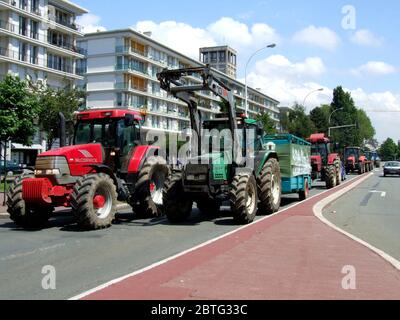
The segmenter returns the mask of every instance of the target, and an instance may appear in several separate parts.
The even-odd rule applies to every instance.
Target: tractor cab
[[[85,112],[80,112],[76,117],[75,132],[73,144],[76,145],[99,144],[103,147],[103,154],[104,164],[111,168],[114,172],[123,171],[127,171],[130,155],[134,148],[141,145],[141,125],[144,114],[127,110],[93,110]]]

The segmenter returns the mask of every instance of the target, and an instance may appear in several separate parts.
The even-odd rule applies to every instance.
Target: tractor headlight
[[[58,169],[50,169],[46,170],[35,170],[35,175],[60,175],[60,170]]]

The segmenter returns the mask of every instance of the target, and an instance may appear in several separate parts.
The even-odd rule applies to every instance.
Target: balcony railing
[[[115,84],[115,89],[120,90],[134,90],[143,92],[147,92],[147,88],[146,87],[138,86],[134,84],[130,84],[127,82],[120,82]]]
[[[41,35],[37,32],[32,31],[29,33],[27,28],[22,30],[18,25],[9,23],[2,20],[0,20],[0,29],[6,30],[15,34],[31,38],[31,39],[39,41],[45,44],[48,44],[59,47],[63,49],[67,50],[84,55],[88,52],[84,49],[76,46],[70,43],[63,42],[59,43],[53,42],[50,36]]]
[[[72,66],[70,65],[60,64],[55,61],[49,61],[37,57],[27,53],[23,53],[8,49],[0,47],[0,56],[6,57],[10,59],[27,63],[40,67],[44,67],[71,74],[76,74]]]
[[[135,48],[124,46],[117,46],[116,49],[116,53],[124,53],[129,54],[134,53],[140,55],[144,57],[148,57],[148,51],[146,50],[142,51]]]
[[[153,76],[147,71],[143,69],[138,68],[131,64],[117,64],[115,68],[116,68],[116,71],[133,71],[138,72],[149,77]]]

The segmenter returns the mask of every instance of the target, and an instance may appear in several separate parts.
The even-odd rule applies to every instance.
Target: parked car
[[[5,161],[0,161],[0,174],[3,175],[5,174],[3,173],[7,173],[8,175],[12,173],[13,174],[22,174],[24,170],[21,166],[10,161],[6,161],[6,167],[5,169],[4,162]]]
[[[387,175],[399,175],[400,177],[400,162],[396,161],[389,161],[391,162],[387,162],[384,167],[384,174],[385,178]]]

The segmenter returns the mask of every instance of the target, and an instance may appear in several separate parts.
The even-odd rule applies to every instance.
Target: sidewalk
[[[400,299],[400,272],[372,251],[325,225],[313,213],[313,207],[321,200],[339,190],[335,189],[272,217],[251,225],[225,237],[140,273],[104,286],[99,290],[93,290],[91,295],[84,294],[78,297],[91,300],[103,299],[196,300],[227,300],[312,299]],[[355,267],[357,290],[343,290],[342,285],[343,277],[342,268],[349,265]]]

